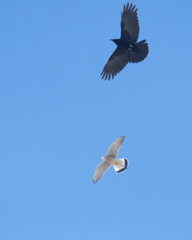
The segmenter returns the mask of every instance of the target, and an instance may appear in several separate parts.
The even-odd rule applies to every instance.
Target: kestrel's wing
[[[124,140],[125,136],[122,136],[119,138],[109,147],[108,152],[108,156],[112,156],[112,157],[116,158],[119,150]]]
[[[122,21],[121,22],[121,39],[127,40],[128,41],[134,43],[137,41],[139,33],[139,23],[137,15],[137,9],[134,8],[137,6],[127,3],[127,6],[124,5],[123,12],[121,12]]]
[[[115,75],[121,71],[127,64],[129,60],[128,50],[125,50],[125,49],[121,47],[117,47],[116,49],[110,57],[108,61],[104,67],[102,73],[101,72],[102,78],[102,79],[105,78],[105,80],[110,80],[110,79],[112,75],[112,79],[113,79]]]
[[[93,183],[96,183],[104,174],[109,168],[111,165],[112,164],[110,164],[105,161],[104,161],[98,165],[94,174],[93,181]]]

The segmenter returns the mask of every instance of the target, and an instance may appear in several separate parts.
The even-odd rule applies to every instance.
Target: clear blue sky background
[[[120,15],[126,0],[68,1],[55,0],[49,1],[11,1],[7,0],[0,3],[0,27],[1,31],[0,44],[0,240],[50,240],[54,239],[83,240],[129,239],[134,240],[171,240],[192,240],[192,65],[191,61],[192,51],[192,2],[185,0],[181,2],[169,1],[148,1],[136,0],[132,3],[137,5],[140,27],[139,40],[146,39],[149,45],[149,54],[143,62],[136,64],[129,64],[111,82],[101,80],[100,74],[108,59],[116,47],[110,38],[120,38]],[[106,154],[109,146],[121,135],[125,135],[125,140],[119,153],[119,157],[128,157],[129,169],[118,176],[112,167],[97,184],[92,183],[93,174],[98,164],[102,161],[101,156]]]

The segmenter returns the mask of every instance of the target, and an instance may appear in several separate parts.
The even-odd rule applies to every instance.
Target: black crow
[[[105,78],[105,80],[110,80],[112,74],[112,79],[113,79],[115,75],[121,71],[127,64],[129,62],[137,63],[145,59],[148,53],[149,49],[148,50],[148,45],[145,40],[138,42],[137,41],[139,33],[139,23],[137,15],[137,10],[139,9],[135,9],[136,6],[131,3],[132,4],[127,3],[127,6],[124,5],[123,10],[123,12],[121,12],[121,38],[119,39],[111,39],[117,46],[116,50],[113,53],[110,57],[101,74],[102,75],[102,79]]]

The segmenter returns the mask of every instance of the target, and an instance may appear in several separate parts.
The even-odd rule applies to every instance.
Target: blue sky
[[[116,46],[110,39],[120,37],[120,15],[126,1],[56,1],[9,1],[1,1],[0,8],[1,35],[0,42],[0,186],[0,239],[4,240],[81,239],[101,240],[108,239],[154,240],[183,239],[187,240],[192,238],[192,115],[192,73],[191,60],[192,50],[191,46],[192,36],[191,30],[192,20],[191,13],[192,3],[188,1],[179,2],[171,1],[146,1],[136,0],[132,3],[137,5],[140,28],[139,41],[146,39],[149,45],[149,54],[143,62],[136,64],[129,64],[111,81],[101,81],[100,73]],[[122,135],[126,137],[118,156],[129,158],[129,167],[124,173],[117,175],[112,167],[96,185],[92,183],[93,174],[98,164],[102,161],[101,156],[107,154],[108,147]]]

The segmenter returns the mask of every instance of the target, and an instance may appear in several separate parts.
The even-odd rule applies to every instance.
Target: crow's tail
[[[144,40],[139,42],[135,44],[134,43],[132,50],[128,51],[129,61],[127,62],[134,63],[140,62],[144,60],[148,54],[149,50],[148,45],[146,42],[146,40]]]

